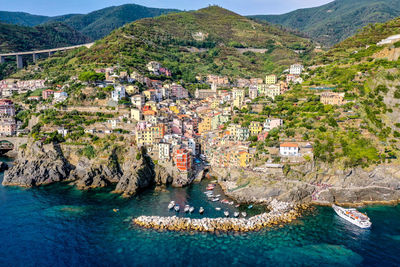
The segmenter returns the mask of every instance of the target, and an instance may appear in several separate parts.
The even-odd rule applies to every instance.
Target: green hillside
[[[61,21],[69,25],[75,29],[95,40],[99,39],[109,34],[113,30],[118,28],[126,24],[143,18],[160,16],[160,15],[172,12],[179,12],[179,10],[171,9],[166,9],[150,8],[143,6],[132,4],[125,4],[127,5],[115,6],[106,8],[82,15],[76,15],[69,17],[62,16],[51,20]]]
[[[14,24],[24,26],[35,26],[46,22],[51,18],[47,16],[33,15],[28,13],[22,12],[16,12],[0,11],[0,21],[1,23]]]
[[[183,78],[188,81],[193,81],[196,74],[218,74],[236,77],[264,76],[266,72],[280,71],[286,68],[290,64],[301,60],[294,50],[304,49],[305,53],[301,54],[305,57],[311,49],[312,45],[307,39],[299,37],[270,25],[258,23],[220,7],[213,6],[198,11],[175,13],[153,18],[142,19],[114,31],[110,35],[99,41],[89,50],[71,52],[68,57],[59,58],[59,61],[52,60],[42,63],[45,70],[53,73],[58,72],[63,75],[66,71],[71,75],[83,69],[92,69],[99,66],[107,66],[119,64],[122,68],[139,70],[141,72],[146,72],[146,64],[152,60],[157,60],[172,71],[176,79]],[[242,48],[263,49],[262,53],[240,51]]]
[[[284,25],[284,26],[299,30],[306,33],[312,38],[322,44],[327,46],[331,46],[355,34],[357,30],[370,23],[385,22],[400,15],[400,1],[394,0],[337,0],[327,4],[313,8],[301,9],[282,15],[262,15],[250,16],[253,18],[267,21],[271,23]]]
[[[85,35],[95,40],[99,39],[109,34],[113,30],[118,28],[126,24],[143,18],[160,16],[160,15],[173,12],[179,12],[179,10],[173,9],[167,9],[151,8],[134,4],[127,4],[119,6],[112,6],[85,14],[69,14],[55,17],[39,16],[21,12],[12,12],[0,11],[0,22],[25,26],[34,26],[49,22],[62,22],[70,26]]]
[[[60,47],[78,44],[86,43],[90,41],[90,39],[65,24],[56,22],[33,27],[29,27],[0,23],[0,52],[4,53],[4,52],[27,51],[37,49],[42,49]]]
[[[90,42],[90,39],[63,23],[56,22],[33,27],[29,27],[0,23],[0,53],[14,52],[61,47]],[[0,65],[0,79],[4,78],[16,71],[15,61],[8,61],[5,63]]]

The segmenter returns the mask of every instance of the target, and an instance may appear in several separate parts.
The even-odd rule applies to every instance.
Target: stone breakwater
[[[273,201],[271,211],[267,213],[263,213],[249,218],[203,218],[199,219],[183,218],[175,216],[170,217],[150,216],[141,216],[133,219],[133,223],[141,227],[160,230],[181,231],[196,231],[203,232],[226,231],[234,231],[241,232],[256,231],[266,227],[270,227],[290,222],[300,216],[302,210],[306,209],[307,205],[302,205],[294,206],[288,203],[283,202]]]

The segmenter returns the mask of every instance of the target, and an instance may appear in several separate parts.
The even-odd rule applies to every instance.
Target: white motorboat
[[[247,213],[246,212],[242,212],[241,214],[243,217],[247,217]]]
[[[342,218],[348,221],[349,222],[354,224],[361,228],[370,228],[372,224],[368,216],[360,212],[353,208],[349,209],[347,209],[337,206],[333,204],[332,207],[337,214]]]
[[[189,209],[189,213],[193,213],[195,209],[194,207],[190,207]]]
[[[234,217],[237,217],[235,218],[239,217],[239,212],[234,212]]]
[[[212,201],[212,202],[216,202],[219,201],[219,198],[215,197],[217,198],[213,198]]]
[[[224,213],[225,217],[229,217],[229,212],[228,211],[224,211]]]
[[[168,205],[168,209],[170,210],[174,208],[175,204],[174,200],[173,202],[172,200]]]
[[[220,207],[216,207],[215,210],[220,211],[222,209]]]
[[[202,214],[204,213],[204,208],[202,207],[199,208],[199,213]]]
[[[185,213],[189,212],[190,206],[189,205],[185,205],[184,210]]]
[[[180,207],[177,203],[174,207],[174,209],[177,213],[178,212],[180,211]]]

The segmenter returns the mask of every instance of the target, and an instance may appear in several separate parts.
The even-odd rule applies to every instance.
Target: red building
[[[42,91],[42,98],[45,100],[49,98],[50,96],[54,95],[54,91],[49,89]]]
[[[176,151],[175,160],[176,166],[178,169],[179,170],[183,172],[187,172],[191,170],[191,155],[189,150],[185,149],[179,149]]]

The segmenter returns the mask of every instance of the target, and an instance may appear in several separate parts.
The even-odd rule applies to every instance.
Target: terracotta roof
[[[294,143],[284,143],[280,144],[280,147],[299,147],[298,144]]]

